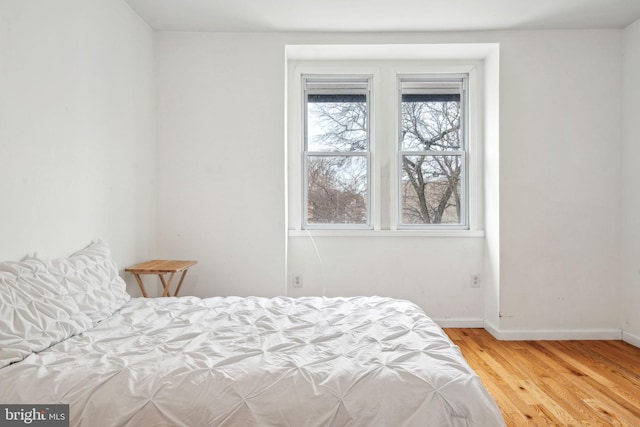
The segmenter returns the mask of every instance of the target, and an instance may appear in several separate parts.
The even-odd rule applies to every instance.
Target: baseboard
[[[497,328],[490,323],[485,321],[484,328],[498,340],[507,341],[521,340],[525,341],[548,340],[619,340],[623,339],[623,332],[619,329],[591,329],[569,330],[507,330]],[[640,340],[640,338],[636,337],[635,338]]]
[[[484,329],[488,331],[492,336],[498,340],[500,340],[499,335],[500,334],[499,329],[494,326],[493,324],[486,320],[485,320],[483,325]]]
[[[622,333],[622,340],[636,347],[640,348],[640,336],[634,335],[628,332],[623,330]]]
[[[498,340],[505,341],[515,341],[519,340],[526,341],[559,340],[622,340],[636,347],[640,347],[640,336],[618,329],[590,329],[568,330],[507,330],[498,328],[490,322],[486,320],[476,319],[434,319],[442,328],[483,328]]]
[[[484,324],[483,319],[467,318],[448,318],[446,319],[432,319],[442,328],[483,328]]]

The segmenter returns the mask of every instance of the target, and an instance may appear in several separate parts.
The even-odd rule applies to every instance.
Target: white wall
[[[619,330],[620,284],[620,167],[621,31],[556,31],[516,33],[501,40],[500,97],[500,328],[504,330],[548,330],[563,331]]]
[[[285,255],[284,128],[284,45],[272,42],[273,36],[177,33],[159,33],[157,57],[158,88],[159,240],[160,256],[199,260],[199,264],[189,273],[190,281],[185,284],[184,293],[200,296],[231,295],[280,295],[284,293]]]
[[[484,242],[484,261],[483,278],[484,300],[484,323],[486,327],[496,329],[500,323],[500,177],[500,50],[491,53],[484,62],[485,71],[484,142],[484,162],[483,166],[484,182],[484,225],[486,236]]]
[[[309,238],[293,236],[289,243],[289,271],[303,275],[303,288],[289,288],[290,296],[315,295],[338,296],[377,295],[408,299],[418,304],[426,310],[430,316],[444,324],[451,326],[463,324],[477,326],[482,326],[484,297],[482,288],[470,288],[470,274],[482,272],[483,239],[458,237],[449,238],[421,237],[313,237],[319,253],[318,257]]]
[[[56,0],[7,0],[0,4],[0,195],[0,260],[17,260],[35,250],[45,257],[65,256],[100,237],[108,242],[120,267],[143,260],[153,254],[156,246],[154,75],[154,33],[124,2],[108,0]],[[139,293],[136,285],[128,287],[134,295]]]
[[[620,30],[473,33],[373,34],[246,34],[160,33],[158,37],[159,185],[159,221],[161,253],[199,259],[197,283],[187,292],[202,296],[236,294],[282,295],[288,282],[283,266],[288,262],[288,272],[302,272],[306,287],[288,293],[320,293],[323,287],[328,295],[370,293],[386,294],[416,300],[435,318],[460,319],[492,318],[504,330],[619,330],[620,281],[619,178],[621,67],[621,34]],[[499,198],[498,228],[494,220],[494,252],[500,259],[485,261],[486,248],[482,239],[400,238],[316,238],[325,272],[321,276],[319,262],[308,239],[298,237],[285,240],[284,89],[284,46],[288,44],[447,43],[500,43],[500,143],[491,160],[499,163],[500,171],[491,191]],[[491,264],[492,297],[497,302],[485,305],[483,292],[469,287],[469,274],[485,267]],[[602,159],[603,146],[613,154],[605,163]],[[432,262],[426,261],[422,253],[439,254]]]
[[[640,168],[638,164],[640,157],[640,131],[638,127],[638,117],[640,117],[640,20],[632,25],[625,29],[623,36],[623,94],[622,98],[623,124],[622,170],[622,196],[623,216],[622,220],[623,238],[623,262],[622,277],[624,285],[623,302],[623,327],[625,331],[625,338],[640,347],[640,198],[638,197],[640,185]]]

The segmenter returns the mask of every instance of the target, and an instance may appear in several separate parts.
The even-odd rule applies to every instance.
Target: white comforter
[[[91,329],[0,370],[0,403],[69,404],[72,426],[318,426],[500,426],[504,424],[496,404],[455,347],[437,325],[412,303],[379,297],[337,298],[181,298],[132,299],[118,312]]]

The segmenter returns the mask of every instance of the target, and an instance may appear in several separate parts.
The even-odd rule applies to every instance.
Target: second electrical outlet
[[[301,288],[303,283],[301,274],[294,274],[292,277],[292,286],[295,288]]]
[[[477,274],[472,274],[470,277],[470,284],[472,288],[479,288],[480,286],[480,276]]]

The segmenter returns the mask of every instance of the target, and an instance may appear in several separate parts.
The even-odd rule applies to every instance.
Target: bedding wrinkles
[[[378,297],[328,298],[221,298],[182,297],[178,298],[133,298],[120,310],[92,328],[0,370],[0,403],[69,403],[71,426],[293,426],[504,426],[499,409],[478,378],[461,356],[460,351],[419,307],[407,301]]]

